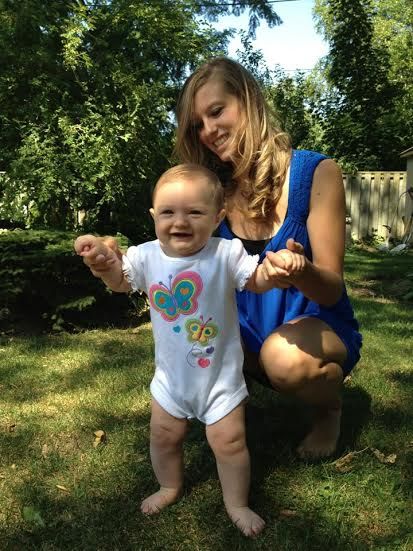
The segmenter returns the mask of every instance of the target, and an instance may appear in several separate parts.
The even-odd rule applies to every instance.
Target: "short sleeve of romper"
[[[230,273],[232,274],[235,288],[239,291],[243,290],[248,280],[254,271],[258,263],[259,257],[258,255],[248,255],[243,246],[242,242],[238,239],[233,239],[229,248],[228,255],[228,264]]]
[[[144,268],[145,268],[142,254],[144,245],[139,246],[133,246],[129,247],[127,254],[122,257],[122,266],[123,272],[133,291],[142,291],[147,292],[146,287],[144,273]]]
[[[343,369],[345,375],[352,369],[359,359],[362,339],[358,329],[358,324],[344,286],[342,296],[336,304],[330,307],[324,307],[308,299],[294,287],[287,289],[273,289],[263,294],[255,294],[247,290],[237,293],[237,303],[240,321],[241,334],[244,342],[249,350],[258,353],[265,339],[279,326],[301,316],[318,318],[326,322],[343,341],[347,349],[347,359]],[[287,239],[293,238],[304,246],[306,256],[312,261],[312,251],[306,224],[309,212],[309,205],[314,172],[320,162],[327,157],[316,152],[301,150],[294,150],[291,158],[288,204],[285,220],[275,236],[271,239],[260,256],[261,263],[267,251],[277,251],[286,247]],[[224,220],[219,227],[218,233],[222,238],[231,239],[235,238]]]

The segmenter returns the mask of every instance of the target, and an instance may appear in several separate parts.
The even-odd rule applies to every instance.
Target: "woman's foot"
[[[227,512],[229,516],[232,521],[243,534],[248,537],[252,537],[256,536],[264,529],[265,525],[265,521],[248,507],[227,507]]]
[[[161,487],[158,491],[144,499],[141,504],[141,512],[147,515],[157,514],[163,509],[168,506],[178,501],[181,495],[181,490],[173,488],[165,488]]]
[[[316,459],[329,456],[334,453],[340,433],[341,411],[341,406],[334,408],[321,408],[316,411],[314,423],[310,432],[299,446],[297,450],[299,456],[304,459]]]

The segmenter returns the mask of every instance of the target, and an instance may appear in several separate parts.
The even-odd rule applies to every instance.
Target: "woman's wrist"
[[[292,285],[304,294],[309,299],[325,306],[332,306],[340,299],[343,289],[344,284],[341,275],[333,271],[318,267],[306,257],[304,270],[295,274],[290,278]]]

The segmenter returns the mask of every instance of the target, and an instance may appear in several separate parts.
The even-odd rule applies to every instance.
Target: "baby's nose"
[[[183,214],[177,214],[177,216],[175,218],[175,225],[181,226],[185,226],[187,223],[187,217]]]

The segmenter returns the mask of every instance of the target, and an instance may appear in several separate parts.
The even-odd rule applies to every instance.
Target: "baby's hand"
[[[85,235],[79,237],[75,240],[74,247],[77,254],[83,257],[84,262],[96,277],[100,277],[105,272],[111,269],[111,268],[118,257],[117,252],[113,250],[113,247],[106,245],[102,239],[91,235]]]

